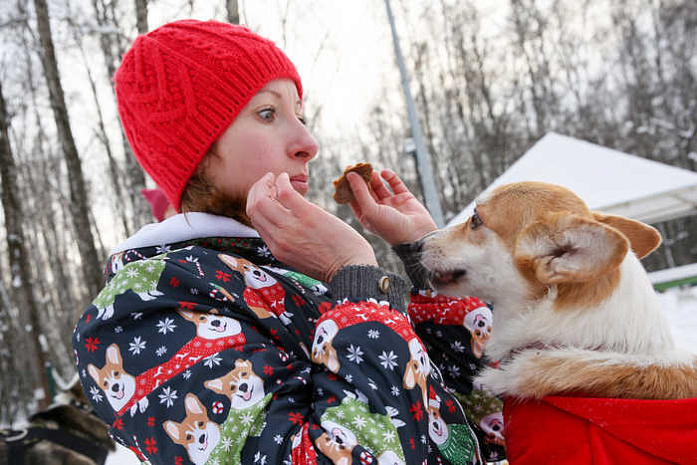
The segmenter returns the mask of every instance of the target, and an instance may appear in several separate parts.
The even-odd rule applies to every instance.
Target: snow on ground
[[[693,287],[681,289],[677,288],[670,289],[658,295],[662,306],[669,320],[672,327],[674,336],[678,345],[697,354],[697,286]],[[125,448],[118,446],[118,450],[108,456],[107,460],[105,465],[136,465],[140,463],[132,452]]]

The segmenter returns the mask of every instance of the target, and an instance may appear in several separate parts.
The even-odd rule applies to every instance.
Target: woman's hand
[[[347,179],[355,196],[350,205],[361,224],[369,231],[378,235],[391,245],[414,242],[430,232],[435,231],[437,227],[427,210],[406,187],[399,177],[390,170],[383,170],[380,175],[388,184],[390,189],[383,183],[379,175],[374,171],[371,180],[372,194],[363,180],[357,173],[347,173]]]
[[[377,266],[377,262],[371,246],[361,235],[347,224],[309,201],[293,189],[287,173],[282,173],[276,178],[272,173],[268,173],[253,185],[248,195],[246,212],[255,228],[272,253],[278,260],[311,277],[328,283],[341,267],[352,264]]]

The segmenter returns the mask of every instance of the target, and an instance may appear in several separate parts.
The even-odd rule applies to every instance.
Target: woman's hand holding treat
[[[370,183],[370,189],[361,176],[354,173],[347,173],[346,177],[353,191],[354,197],[350,204],[357,218],[368,231],[378,235],[391,245],[414,242],[437,228],[428,211],[407,188],[399,177],[392,170],[383,170],[380,175],[373,171]],[[382,178],[386,181],[388,186],[383,183]]]

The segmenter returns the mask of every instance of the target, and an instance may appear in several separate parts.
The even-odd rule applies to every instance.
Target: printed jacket
[[[403,307],[404,280],[374,267],[344,267],[329,284],[318,282],[277,262],[255,231],[227,218],[193,212],[147,226],[114,250],[106,270],[108,282],[77,323],[73,339],[76,361],[84,390],[116,439],[145,461],[170,464],[285,463],[479,463],[482,457],[493,460],[502,458],[500,406],[472,390],[471,377],[483,362],[465,322],[469,315],[489,311],[477,298],[459,300],[414,293],[410,307],[418,332]],[[471,401],[474,422],[469,423],[460,400]],[[421,338],[427,339],[435,359],[430,362]]]
[[[506,399],[504,409],[506,423],[507,453],[511,465],[534,465],[545,463],[564,465],[611,465],[618,464],[649,465],[670,464],[697,465],[697,399],[665,400],[651,400],[549,396],[539,400]]]

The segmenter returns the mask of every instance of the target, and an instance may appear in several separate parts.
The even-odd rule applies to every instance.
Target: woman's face
[[[308,162],[317,154],[318,144],[308,131],[303,122],[302,104],[293,81],[289,79],[278,79],[270,82],[257,93],[241,111],[233,122],[217,141],[213,149],[216,155],[206,169],[208,180],[225,194],[231,197],[245,197],[254,183],[269,171],[277,175],[284,172],[288,173],[293,187],[304,196],[309,189],[309,171]]]

